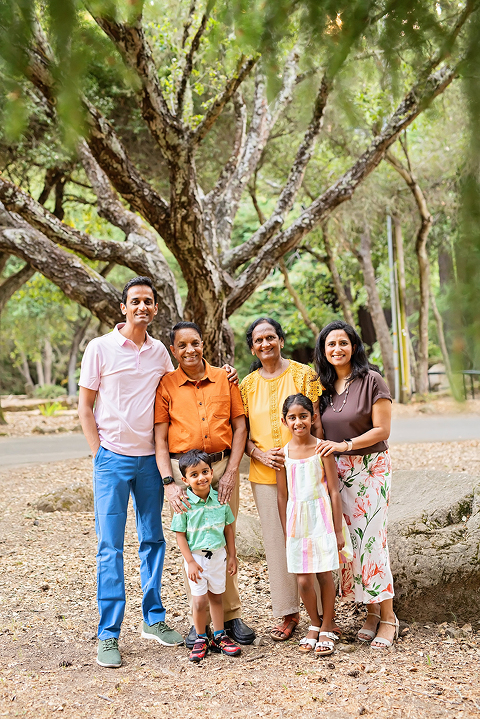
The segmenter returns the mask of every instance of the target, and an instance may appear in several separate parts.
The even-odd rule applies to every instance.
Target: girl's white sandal
[[[305,637],[300,640],[299,645],[299,651],[304,652],[302,653],[307,653],[315,649],[317,642],[318,638],[318,634],[320,631],[320,627],[315,626],[311,625],[308,629],[308,631],[313,631],[317,632],[317,639],[313,638]]]
[[[315,649],[315,656],[328,656],[334,653],[335,649],[335,641],[338,641],[338,636],[332,632],[319,632],[319,636],[319,640],[316,644]],[[322,641],[320,639],[323,636],[327,637],[327,639]]]
[[[357,637],[359,641],[364,642],[371,642],[375,638],[378,628],[380,621],[381,615],[372,612],[371,614],[379,619],[378,620],[376,630],[374,631],[367,629],[361,628],[357,633]],[[364,635],[369,638],[361,637],[360,634]]]
[[[382,620],[378,624],[385,624],[390,625],[395,627],[394,640],[391,642],[387,639],[380,637],[375,637],[375,642],[383,646],[377,646],[373,644],[370,645],[372,649],[384,650],[382,649],[387,648],[393,645],[394,641],[398,639],[399,629],[399,620],[395,615],[395,621],[394,623]]]

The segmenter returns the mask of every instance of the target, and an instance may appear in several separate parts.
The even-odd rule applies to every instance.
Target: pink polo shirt
[[[164,374],[174,369],[169,355],[163,343],[148,335],[141,349],[119,332],[125,323],[120,323],[110,333],[92,340],[87,346],[82,361],[79,386],[97,391],[94,413],[101,445],[105,448],[122,455],[133,456],[147,456],[155,453],[154,442],[154,406],[156,390],[160,380]]]

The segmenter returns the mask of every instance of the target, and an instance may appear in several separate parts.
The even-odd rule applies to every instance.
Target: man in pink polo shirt
[[[80,375],[79,417],[94,458],[93,482],[96,530],[98,540],[97,561],[97,598],[99,613],[97,664],[108,667],[117,667],[121,665],[118,641],[125,608],[125,591],[123,561],[124,536],[129,498],[131,493],[135,512],[141,568],[143,626],[142,637],[155,640],[164,645],[174,646],[183,642],[183,637],[166,625],[161,596],[161,581],[165,552],[165,543],[161,519],[164,494],[163,484],[155,460],[154,433],[154,405],[156,390],[162,376],[174,368],[164,344],[148,335],[147,329],[157,312],[157,294],[150,278],[138,277],[129,281],[123,291],[121,310],[126,319],[126,323],[118,324],[112,332],[91,341],[85,350]]]

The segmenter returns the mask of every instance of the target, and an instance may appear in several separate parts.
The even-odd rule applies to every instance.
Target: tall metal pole
[[[394,374],[395,382],[395,393],[394,400],[399,402],[400,396],[399,356],[398,349],[398,336],[397,299],[394,259],[392,231],[392,223],[391,216],[387,214],[387,234],[388,246],[389,268],[391,303],[392,325],[393,353]]]
[[[399,361],[401,382],[401,389],[400,400],[403,404],[411,398],[410,376],[409,340],[406,310],[406,293],[405,270],[402,230],[400,220],[398,216],[393,216],[393,242],[396,271],[397,304],[398,312]]]

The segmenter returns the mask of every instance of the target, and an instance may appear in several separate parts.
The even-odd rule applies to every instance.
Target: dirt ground
[[[294,639],[286,643],[273,643],[267,634],[272,623],[266,563],[240,561],[240,582],[244,620],[256,629],[260,644],[246,647],[238,659],[209,654],[199,666],[190,664],[185,647],[167,648],[140,638],[141,598],[135,527],[130,513],[125,544],[127,606],[120,644],[124,665],[118,669],[102,669],[95,664],[96,645],[95,560],[96,543],[93,512],[40,512],[34,505],[41,495],[75,483],[90,483],[91,460],[81,459],[9,470],[0,475],[0,716],[45,718],[55,716],[96,719],[151,717],[212,717],[322,717],[337,719],[366,716],[427,718],[480,717],[480,686],[478,673],[480,654],[480,623],[471,626],[402,624],[403,635],[391,650],[377,652],[355,641],[355,633],[361,624],[362,611],[351,605],[339,605],[337,617],[345,633],[334,656],[321,659],[300,655],[296,645],[307,625],[305,613]],[[428,467],[480,474],[480,442],[392,446],[393,463],[396,468]],[[185,597],[180,574],[180,556],[170,532],[166,530],[167,550],[162,591],[168,623],[184,634],[188,631]],[[242,480],[241,512],[256,513],[247,480]]]

